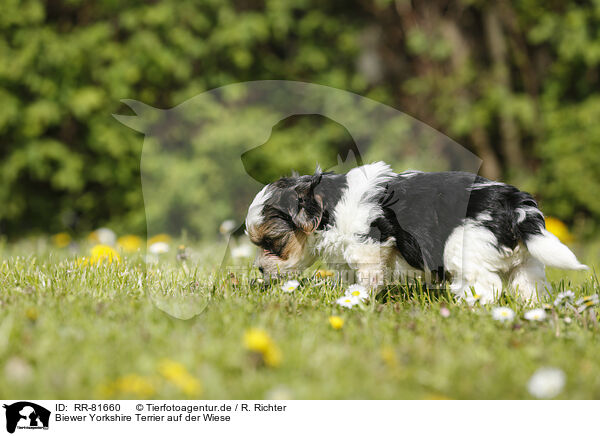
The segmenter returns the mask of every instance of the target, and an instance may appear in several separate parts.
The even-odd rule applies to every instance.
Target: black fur
[[[498,249],[505,247],[512,249],[521,241],[534,234],[539,234],[544,227],[544,221],[541,214],[527,213],[523,222],[517,223],[519,214],[515,211],[520,207],[538,207],[531,195],[509,185],[491,182],[485,178],[468,173],[456,172],[440,172],[438,173],[418,173],[407,176],[400,175],[386,186],[386,192],[381,201],[384,216],[373,223],[370,237],[380,240],[385,240],[391,236],[395,237],[398,249],[409,264],[418,269],[426,268],[439,274],[443,274],[443,252],[446,241],[453,230],[461,224],[465,218],[470,218],[493,233],[498,242]],[[477,220],[479,214],[488,214],[492,220]]]
[[[345,174],[339,175],[331,173],[324,173],[321,183],[315,188],[315,193],[323,199],[324,212],[318,230],[324,229],[327,225],[332,224],[334,219],[333,214],[333,210],[341,198],[343,192],[347,185]]]
[[[500,184],[487,187],[471,189],[467,217],[474,218],[481,213],[488,213],[494,219],[485,221],[481,224],[491,231],[498,240],[498,248],[505,247],[514,249],[519,241],[525,241],[532,235],[541,234],[541,229],[545,228],[545,223],[542,214],[526,213],[524,221],[518,223],[519,215],[516,210],[523,207],[538,208],[537,203],[530,194],[522,191],[513,186],[505,184]],[[483,183],[490,182],[486,179],[478,176],[475,183]]]

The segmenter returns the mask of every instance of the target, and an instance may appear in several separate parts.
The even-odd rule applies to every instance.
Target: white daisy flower
[[[566,317],[563,319],[566,324],[570,324],[572,321],[572,319],[571,318],[567,316],[568,317]]]
[[[115,243],[117,238],[115,232],[108,228],[104,227],[96,230],[92,233],[92,238],[97,240],[99,244],[113,246]]]
[[[577,306],[577,311],[581,313],[582,312],[591,307],[599,304],[600,302],[599,296],[595,294],[581,298],[575,303],[578,307]]]
[[[554,306],[558,307],[561,306],[565,305],[567,303],[572,303],[575,297],[575,296],[574,292],[573,292],[569,290],[569,291],[562,292],[557,295],[557,297],[554,302]]]
[[[364,286],[363,286],[359,284],[354,284],[350,286],[349,287],[345,294],[347,296],[355,297],[362,301],[369,299],[369,294]]]
[[[563,371],[557,368],[546,367],[538,369],[528,381],[527,388],[530,394],[535,397],[546,399],[555,397],[561,392],[565,384],[566,377]]]
[[[481,296],[477,294],[469,294],[464,297],[464,301],[470,306],[474,306],[475,304],[481,300]]]
[[[558,294],[559,299],[560,298],[572,300],[575,298],[575,295],[573,291],[569,290],[567,291],[565,291]]]
[[[359,298],[352,296],[351,296],[346,295],[336,300],[336,303],[342,307],[351,308],[360,302]]]
[[[544,309],[539,308],[528,311],[524,314],[524,318],[527,320],[532,321],[542,321],[546,318],[546,314],[544,310]]]
[[[297,289],[300,284],[299,281],[295,280],[290,280],[285,282],[282,286],[282,290],[287,293],[290,293]]]
[[[497,307],[492,309],[492,318],[499,321],[504,322],[509,322],[513,320],[515,315],[513,310],[507,307]]]
[[[148,247],[148,251],[152,254],[156,254],[155,255],[167,253],[169,250],[169,245],[165,242],[156,242],[154,243]]]

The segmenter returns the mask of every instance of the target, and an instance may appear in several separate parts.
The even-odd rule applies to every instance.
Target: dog
[[[423,277],[427,280],[450,280],[450,289],[457,298],[471,304],[475,301],[485,304],[497,300],[503,289],[503,278],[510,288],[527,301],[536,301],[549,290],[545,275],[545,266],[577,270],[587,269],[558,238],[546,230],[544,217],[533,197],[513,186],[464,172],[428,172],[410,171],[396,173],[383,161],[354,168],[345,174],[322,172],[318,167],[313,175],[285,177],[264,187],[256,196],[249,207],[245,223],[246,233],[252,242],[260,248],[255,263],[266,278],[300,272],[308,267],[319,257],[333,264],[346,265],[354,272],[356,282],[372,290],[378,290],[392,274],[402,278]]]

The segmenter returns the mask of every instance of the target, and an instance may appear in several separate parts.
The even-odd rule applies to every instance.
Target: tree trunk
[[[495,84],[501,88],[504,95],[509,96],[511,92],[511,82],[507,59],[507,47],[501,24],[499,18],[499,12],[495,4],[484,11],[484,26],[486,33],[486,38],[493,65],[493,75]],[[521,138],[519,129],[511,113],[504,106],[500,106],[499,111],[501,142],[501,146],[509,171],[522,170],[525,166],[525,161],[521,145]]]

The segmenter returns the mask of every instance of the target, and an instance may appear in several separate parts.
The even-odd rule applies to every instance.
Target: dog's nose
[[[260,273],[264,274],[264,268],[261,266],[258,267],[258,268],[260,272]]]

